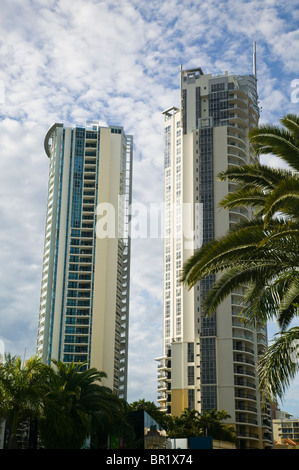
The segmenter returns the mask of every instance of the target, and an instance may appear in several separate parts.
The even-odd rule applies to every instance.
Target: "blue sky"
[[[299,78],[299,13],[297,0],[207,1],[171,0],[167,1],[121,0],[1,0],[0,31],[0,143],[0,336],[9,352],[28,357],[35,352],[42,260],[48,174],[48,160],[43,149],[44,134],[55,121],[70,125],[82,125],[87,120],[98,120],[104,125],[122,125],[127,133],[134,135],[134,201],[144,203],[161,202],[163,187],[163,110],[179,103],[180,64],[184,68],[201,67],[205,73],[228,72],[239,74],[252,74],[252,43],[256,40],[258,85],[262,122],[277,123],[285,113],[298,113],[298,103],[291,99],[294,81]],[[156,401],[156,357],[161,354],[162,322],[162,240],[141,239],[132,241],[131,311],[129,365],[129,402],[141,398]],[[299,379],[291,387],[282,406],[285,410],[299,417]],[[272,165],[280,165],[276,160],[269,159]]]

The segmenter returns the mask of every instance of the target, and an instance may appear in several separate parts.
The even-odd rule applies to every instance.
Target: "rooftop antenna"
[[[257,78],[256,67],[256,43],[254,40],[253,45],[253,74],[255,78]]]
[[[182,88],[182,83],[183,77],[182,79],[183,71],[183,67],[181,63],[180,68],[180,127],[183,128],[183,105]]]

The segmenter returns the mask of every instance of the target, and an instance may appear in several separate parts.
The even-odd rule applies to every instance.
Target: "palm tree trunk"
[[[13,421],[11,435],[10,434],[8,445],[8,449],[17,449],[17,435],[18,419],[18,415],[17,411],[15,411],[13,417]]]
[[[11,434],[9,440],[8,445],[8,449],[15,449],[19,448],[17,446],[17,435],[15,434]]]

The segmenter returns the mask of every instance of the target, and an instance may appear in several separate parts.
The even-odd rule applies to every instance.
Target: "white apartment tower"
[[[189,291],[180,282],[181,270],[184,263],[195,251],[198,246],[224,234],[240,220],[251,217],[249,210],[219,210],[218,202],[230,191],[235,190],[232,183],[218,181],[217,175],[229,166],[250,163],[253,159],[248,138],[249,129],[258,124],[259,115],[255,75],[237,76],[226,73],[218,76],[206,75],[199,69],[181,71],[181,107],[172,107],[164,112],[165,158],[165,175],[164,198],[165,205],[164,270],[164,324],[163,353],[158,366],[158,399],[161,409],[173,415],[180,415],[185,408],[195,409],[201,412],[214,409],[224,410],[231,416],[230,423],[234,424],[241,448],[262,448],[271,445],[271,432],[269,415],[261,409],[256,372],[256,366],[259,354],[264,350],[267,340],[266,329],[256,329],[244,326],[239,317],[243,293],[240,289],[226,299],[214,315],[207,318],[201,311],[202,300],[213,282],[213,276],[205,279]]]
[[[45,151],[49,159],[49,175],[47,208],[37,347],[37,353],[48,364],[54,359],[66,362],[85,362],[87,367],[94,367],[108,375],[102,383],[115,391],[119,397],[126,398],[127,382],[130,259],[130,239],[128,233],[128,214],[132,190],[132,163],[133,143],[132,136],[126,135],[122,127],[102,127],[96,122],[88,122],[85,127],[66,127],[62,124],[54,124],[49,130],[45,138]]]

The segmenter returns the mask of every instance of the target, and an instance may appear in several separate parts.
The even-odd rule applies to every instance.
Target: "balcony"
[[[97,140],[97,131],[86,131],[86,142],[85,146],[86,146],[92,142],[89,141],[91,141]]]
[[[255,372],[254,372],[250,370],[246,367],[240,366],[235,366],[234,369],[234,373],[236,376],[238,375],[251,377],[255,378]]]
[[[96,175],[95,171],[91,172],[88,172],[88,174],[85,170],[84,175],[84,185],[85,183],[86,182],[95,181],[95,175]]]
[[[240,438],[248,439],[259,440],[259,438],[258,434],[250,432],[242,431],[238,431],[238,428],[237,431],[237,437]]]
[[[233,350],[238,352],[241,351],[245,353],[250,355],[250,356],[254,355],[254,350],[251,348],[246,344],[245,343],[244,345],[245,341],[234,341],[233,346]]]
[[[95,189],[95,182],[89,182],[84,181],[84,185],[83,188],[86,189],[90,190],[91,189]]]
[[[247,402],[247,401],[252,402],[256,402],[257,398],[255,394],[249,393],[249,392],[239,388],[236,388],[235,391],[235,398],[243,400]]]
[[[228,146],[238,150],[246,157],[246,149],[245,142],[241,139],[235,136],[229,135],[227,140],[227,144]]]
[[[165,392],[167,390],[167,386],[164,382],[164,384],[158,385],[157,391],[159,392],[157,393]]]
[[[255,362],[252,360],[244,356],[242,355],[244,354],[234,354],[233,360],[235,363],[246,364],[250,365],[255,366]]]
[[[234,154],[229,151],[228,152],[228,166],[242,166],[246,164],[247,163],[245,158],[242,155],[238,154]]]
[[[229,122],[227,128],[228,126],[228,135],[235,135],[236,133],[240,136],[242,133],[242,137],[245,143],[245,139],[246,133],[244,127],[239,125],[236,123]]]
[[[243,424],[247,424],[253,426],[258,426],[258,421],[252,417],[249,417],[244,414],[246,413],[238,413],[237,411],[236,416],[236,423],[238,424],[242,423]]]
[[[249,217],[248,215],[248,211],[246,215],[245,211],[241,212],[241,211],[234,208],[235,209],[230,209],[229,214],[229,222],[232,226],[241,222],[244,221],[244,217],[247,221]]]
[[[245,341],[243,342],[247,342],[254,343],[254,340],[253,335],[248,334],[242,329],[238,330],[240,329],[233,328],[233,335],[232,335],[234,339],[239,339]]]
[[[246,110],[248,107],[248,100],[245,98],[241,97],[241,96],[238,92],[237,94],[231,95],[228,96],[228,102],[230,105],[230,107],[236,106],[242,109]]]
[[[91,148],[95,148],[97,147],[97,143],[95,142],[89,142],[87,141],[85,145],[85,148],[89,149]]]
[[[245,119],[248,118],[248,109],[247,104],[243,102],[244,101],[236,98],[234,103],[230,104],[229,104],[228,108],[229,112],[233,112],[235,111]]]
[[[232,123],[238,124],[239,125],[244,128],[247,128],[248,126],[248,119],[246,119],[242,117],[238,114],[235,114],[233,111],[230,115],[229,113],[228,121],[229,119],[229,124]]]
[[[245,379],[246,378],[240,377],[235,377],[234,383],[236,387],[239,387],[253,389],[255,390],[256,389],[256,385],[253,381]]]

